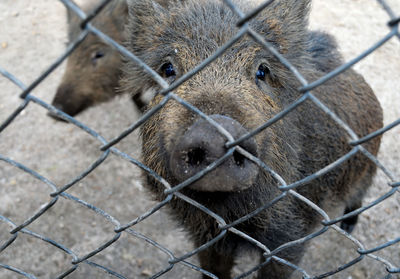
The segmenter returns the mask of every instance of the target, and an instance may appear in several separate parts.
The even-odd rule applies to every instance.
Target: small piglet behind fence
[[[115,48],[104,42],[97,35],[89,34],[87,37],[68,58],[67,62],[67,66],[60,85],[52,103],[55,107],[72,116],[74,116],[91,106],[110,100],[118,94],[119,82],[122,72],[123,57]],[[128,15],[128,8],[125,0],[118,0],[111,3],[93,20],[92,24],[108,35],[117,42],[121,44],[124,42],[124,28]],[[69,41],[72,42],[80,35],[82,19],[77,16],[74,12],[68,9],[68,33]],[[89,1],[82,9],[88,13],[97,7],[97,1]],[[131,97],[141,111],[145,105],[139,95]],[[51,115],[58,119],[56,115]]]

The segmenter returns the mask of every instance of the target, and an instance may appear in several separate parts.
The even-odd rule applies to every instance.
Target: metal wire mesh
[[[342,230],[336,224],[346,218],[357,215],[384,202],[393,195],[399,195],[400,180],[374,156],[360,145],[365,142],[388,131],[400,123],[400,119],[362,138],[358,137],[353,130],[315,96],[312,90],[343,72],[357,63],[394,37],[400,38],[398,27],[399,19],[384,0],[377,0],[391,19],[388,23],[389,31],[380,40],[353,59],[342,65],[316,81],[309,82],[268,42],[259,34],[253,30],[245,23],[273,1],[267,1],[258,9],[246,15],[229,0],[222,1],[241,19],[236,23],[240,31],[213,54],[190,71],[169,85],[153,70],[134,55],[90,23],[111,0],[105,0],[88,16],[70,0],[60,0],[66,7],[77,14],[82,20],[82,31],[78,38],[69,45],[67,49],[47,70],[28,86],[24,85],[18,78],[0,67],[1,74],[21,89],[20,97],[23,101],[0,126],[0,134],[29,106],[40,106],[64,119],[87,133],[101,144],[101,155],[88,168],[65,185],[57,185],[44,176],[21,163],[0,154],[0,160],[46,184],[50,189],[48,200],[22,222],[17,223],[0,213],[0,221],[11,228],[7,240],[0,244],[0,253],[9,249],[22,234],[49,244],[72,258],[70,265],[66,270],[61,270],[55,278],[64,278],[75,272],[81,264],[104,271],[111,277],[128,278],[117,271],[93,261],[93,257],[118,241],[122,235],[126,234],[147,242],[158,249],[169,258],[165,268],[153,274],[148,274],[148,278],[159,278],[180,263],[196,272],[204,274],[212,278],[218,277],[190,262],[189,258],[217,242],[229,232],[247,240],[263,251],[265,258],[264,262],[249,269],[236,278],[244,278],[249,276],[271,260],[277,261],[301,273],[304,278],[325,278],[344,270],[368,257],[382,264],[386,269],[385,278],[393,278],[400,273],[400,264],[376,255],[376,252],[400,242],[400,237],[385,242],[378,246],[370,248]],[[149,110],[117,137],[109,141],[94,130],[31,94],[76,48],[89,34],[93,34],[114,47],[122,54],[142,67],[163,89],[160,93],[164,98],[158,105]],[[303,96],[257,128],[236,140],[226,130],[207,115],[178,96],[173,91],[221,55],[245,35],[249,36],[263,47],[272,53],[286,68],[290,70],[302,85],[299,89]],[[138,160],[116,148],[115,145],[138,128],[164,106],[169,100],[174,100],[207,121],[227,138],[227,153],[203,171],[178,185],[171,185],[163,178]],[[299,181],[289,184],[260,160],[241,148],[239,144],[275,123],[297,107],[302,105],[305,101],[311,101],[345,130],[350,138],[349,145],[353,146],[350,152],[319,171]],[[179,192],[179,191],[218,166],[226,158],[236,150],[273,176],[280,184],[281,195],[262,207],[228,225],[224,219],[202,205]],[[100,208],[66,192],[70,188],[74,187],[105,161],[112,154],[136,166],[152,176],[165,187],[166,199],[148,210],[130,222],[124,223]],[[357,153],[362,153],[375,163],[385,174],[388,180],[387,192],[363,207],[335,219],[330,219],[327,213],[312,202],[296,192],[296,188],[309,182],[330,171]],[[178,198],[190,204],[214,218],[221,230],[220,234],[207,243],[181,255],[177,255],[151,238],[136,231],[135,226],[151,216],[170,202],[173,198]],[[57,205],[61,198],[81,205],[107,220],[113,228],[114,234],[100,246],[85,254],[81,255],[61,243],[29,229],[29,225],[39,219],[52,207]],[[323,217],[322,228],[315,232],[298,240],[283,245],[272,251],[262,243],[235,228],[236,225],[255,216],[260,212],[289,195],[303,202]],[[280,250],[301,243],[305,243],[329,230],[332,229],[354,243],[358,256],[335,269],[313,276],[300,266],[295,265],[276,255]],[[33,274],[5,263],[0,263],[0,267],[27,278],[39,278]]]

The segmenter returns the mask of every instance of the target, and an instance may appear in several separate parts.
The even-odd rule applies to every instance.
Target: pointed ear
[[[170,2],[174,2],[170,0],[156,0],[157,3],[161,6],[165,8],[167,8],[170,3]],[[178,2],[182,2],[184,1],[180,1]]]
[[[72,10],[67,7],[67,5],[64,5],[66,9],[67,13],[67,22],[69,23],[73,21],[74,20],[79,20],[79,18],[76,14],[76,13],[72,11]],[[74,1],[72,0],[69,1],[71,2],[76,6],[82,9],[85,9],[83,8]]]
[[[74,13],[71,9],[67,8],[66,7],[67,13],[67,22],[70,23],[74,20],[78,18],[78,17],[75,12]]]
[[[127,0],[129,11],[130,16],[134,18],[140,18],[153,15],[155,11],[155,1],[149,0]]]
[[[129,38],[129,43],[132,47],[132,49],[143,49],[144,45],[148,43],[153,37],[160,33],[160,30],[162,30],[168,17],[165,15],[168,13],[157,1],[147,0],[127,0],[129,11],[128,23],[126,27],[126,37]]]
[[[153,11],[159,7],[166,9],[171,5],[174,3],[183,3],[186,1],[182,0],[179,1],[175,0],[141,0],[143,1],[137,0],[126,0],[126,1],[128,5],[130,14],[140,16],[138,15],[148,14]]]
[[[79,24],[81,21],[80,17],[72,10],[70,9],[66,6],[67,17],[68,33],[68,37],[70,41],[74,40],[78,35],[80,31]],[[72,2],[77,6],[79,7],[74,1],[70,1]]]
[[[282,53],[298,48],[301,50],[307,39],[308,16],[310,11],[311,0],[276,0],[268,6],[257,16],[254,27],[256,31],[267,36],[269,41],[270,40],[278,45]]]
[[[101,17],[103,17],[103,21],[109,21],[104,18],[105,17],[109,17],[118,30],[124,30],[125,25],[127,21],[129,11],[128,10],[128,5],[126,0],[118,0],[110,3],[109,3]]]
[[[125,0],[118,0],[116,4],[116,6],[114,10],[115,14],[122,16],[124,16],[128,15],[128,8],[127,1]]]
[[[144,28],[146,24],[151,24],[149,21],[150,18],[154,18],[155,10],[153,1],[149,0],[127,0],[129,17],[129,22],[128,26],[131,34],[135,34]]]
[[[133,53],[145,62],[151,67],[155,67],[150,63],[159,63],[158,54],[164,43],[160,42],[161,34],[165,32],[167,21],[172,19],[166,7],[171,3],[176,1],[156,0],[127,0],[129,10],[128,23],[124,31],[126,40],[125,45],[129,51]],[[156,84],[154,82],[149,82],[149,76],[134,62],[128,60],[124,65],[124,74],[120,83],[124,91],[133,95],[140,94]]]
[[[308,17],[310,10],[311,4],[311,0],[277,0],[272,3],[271,7],[274,11],[274,14],[284,23],[295,26],[307,26],[308,22]]]

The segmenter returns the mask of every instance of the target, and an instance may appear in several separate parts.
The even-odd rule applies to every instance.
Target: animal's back
[[[372,89],[361,75],[350,68],[340,75],[313,89],[311,93],[340,118],[359,137],[365,136],[383,127],[383,115],[381,107]],[[309,99],[304,106],[300,106],[297,110],[302,139],[302,154],[299,158],[302,162],[302,175],[306,176],[316,172],[348,153],[354,147],[349,144],[351,137],[345,129],[333,121],[331,117]],[[326,198],[346,201],[363,192],[368,185],[359,185],[365,189],[356,188],[356,185],[366,177],[370,180],[375,171],[376,165],[359,152],[357,154],[327,174],[310,185],[309,190],[299,190],[307,196],[310,190],[312,199],[318,203],[322,204],[322,193],[326,193]],[[332,71],[344,63],[343,59],[337,49],[336,41],[329,35],[321,32],[310,32],[310,39],[309,50],[314,65],[319,72],[315,72],[307,77],[309,83]],[[367,142],[363,146],[374,155],[378,153],[380,142],[380,136]]]

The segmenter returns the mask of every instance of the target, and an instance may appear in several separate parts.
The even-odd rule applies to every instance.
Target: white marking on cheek
[[[178,49],[174,49],[175,54],[179,53],[178,52]]]
[[[150,102],[151,99],[154,98],[157,92],[157,88],[153,87],[151,88],[150,88],[144,92],[143,91],[142,99],[146,102]]]

